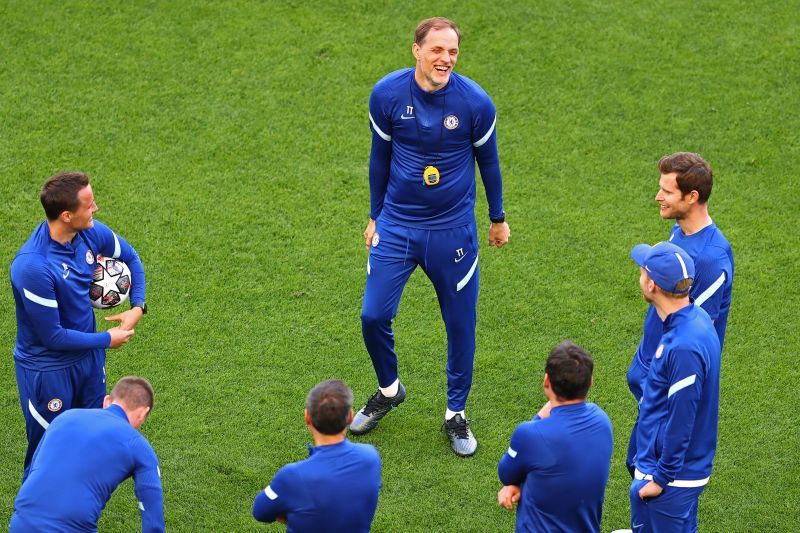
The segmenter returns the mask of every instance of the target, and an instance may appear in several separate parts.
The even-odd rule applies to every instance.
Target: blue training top
[[[112,404],[108,409],[72,409],[63,413],[50,424],[33,457],[29,475],[23,484],[14,503],[14,513],[10,525],[9,533],[35,531],[96,531],[101,512],[115,489],[126,479],[133,476],[135,493],[138,500],[143,532],[164,532],[163,500],[158,460],[152,446],[130,423],[121,407]]]
[[[724,341],[731,301],[734,264],[732,249],[728,241],[714,223],[691,235],[685,235],[677,222],[670,232],[669,241],[685,250],[695,262],[695,276],[690,293],[693,302],[703,308],[714,322],[714,326],[722,347]],[[663,323],[651,304],[644,320],[643,335],[627,375],[629,388],[637,400],[641,399],[642,391],[651,360],[663,333]]]
[[[310,455],[308,459],[288,464],[279,470],[268,486],[255,497],[252,514],[257,521],[272,522],[281,515],[287,517],[287,533],[308,531],[347,532],[368,532],[376,510],[381,482],[381,461],[377,450],[371,445],[351,442],[347,439],[339,443],[316,447],[308,446]]]
[[[467,225],[473,222],[476,193],[475,162],[477,158],[488,201],[490,218],[498,218],[503,215],[502,184],[495,131],[496,113],[493,102],[483,89],[469,78],[452,73],[448,85],[432,94],[420,89],[414,78],[414,67],[390,73],[375,85],[369,100],[370,119],[373,136],[369,172],[371,204],[370,218],[376,219],[380,216],[399,224],[422,229],[445,229]],[[423,175],[426,166],[435,166],[440,172],[440,183],[431,186],[424,184]]]
[[[80,231],[70,243],[62,244],[52,240],[47,222],[42,222],[15,256],[10,269],[11,283],[16,306],[17,330],[14,358],[17,364],[28,369],[44,371],[65,368],[100,349],[109,348],[111,336],[106,332],[96,332],[95,314],[88,298],[97,256],[119,258],[130,267],[132,281],[131,303],[145,302],[145,279],[143,266],[134,248],[105,225],[95,219],[93,228]]]
[[[674,486],[703,486],[709,479],[716,447],[718,420],[720,365],[720,343],[708,314],[698,306],[692,304],[666,317],[664,331],[651,363],[640,407],[636,433],[636,468],[643,474],[653,476],[653,480],[663,487],[674,482]]]
[[[599,531],[606,484],[608,480],[613,443],[613,434],[610,419],[604,411],[593,403],[583,402],[554,407],[549,418],[540,419],[538,415],[531,421],[521,423],[513,433],[510,446],[499,462],[498,469],[500,481],[505,485],[521,485],[521,496],[517,510],[516,531],[566,532],[581,531]]]

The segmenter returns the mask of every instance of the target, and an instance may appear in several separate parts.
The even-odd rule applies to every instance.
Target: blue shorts
[[[25,458],[23,480],[27,476],[34,453],[50,422],[61,413],[72,408],[101,408],[106,394],[105,363],[105,350],[95,350],[95,353],[66,368],[46,371],[39,371],[25,368],[16,363],[16,375],[22,411],[25,419],[28,444]]]

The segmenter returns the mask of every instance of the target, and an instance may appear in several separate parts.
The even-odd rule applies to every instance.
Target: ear
[[[351,409],[348,415],[348,425],[352,423],[354,418],[354,411]]]
[[[648,278],[646,284],[646,288],[649,293],[655,293],[657,288],[657,287],[654,281],[648,275]]]
[[[112,399],[111,399],[110,395],[106,395],[103,400],[103,404],[102,405],[104,409],[109,407],[112,403]]]
[[[547,373],[545,373],[543,381],[543,388],[548,389],[552,388],[551,387],[549,376]]]
[[[421,48],[417,43],[413,43],[412,46],[412,53],[416,60],[419,61],[420,59],[420,52]]]
[[[307,409],[304,409],[304,418],[306,425],[310,427],[312,425],[309,413]]]
[[[698,203],[699,199],[699,193],[696,189],[691,191],[686,195],[685,196],[685,201],[690,204],[694,204]]]

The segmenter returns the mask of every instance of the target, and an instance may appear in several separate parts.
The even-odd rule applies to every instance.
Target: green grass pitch
[[[636,407],[626,388],[625,372],[640,335],[645,306],[637,291],[638,271],[627,255],[633,243],[661,241],[671,224],[660,220],[655,202],[658,157],[679,150],[698,151],[710,161],[717,178],[710,204],[712,215],[733,244],[736,262],[733,304],[723,360],[719,445],[713,478],[701,500],[700,521],[702,531],[800,531],[800,418],[797,414],[800,244],[796,203],[800,172],[800,4],[795,1],[696,1],[424,2],[114,2],[1,0],[0,8],[0,309],[0,524],[8,524],[19,483],[25,441],[12,360],[15,321],[7,270],[13,255],[43,216],[36,193],[45,178],[58,170],[79,169],[90,173],[103,220],[134,244],[147,267],[149,312],[129,346],[108,353],[109,381],[127,374],[146,375],[157,389],[157,406],[143,429],[162,461],[167,525],[171,531],[279,531],[250,519],[252,498],[284,463],[304,458],[308,435],[301,417],[305,394],[314,383],[333,376],[348,381],[361,404],[374,389],[375,377],[361,339],[359,316],[367,260],[360,235],[368,217],[368,96],[374,82],[390,71],[411,65],[411,37],[416,22],[428,16],[445,15],[460,23],[465,37],[456,71],[476,79],[492,96],[498,109],[498,137],[512,241],[503,251],[483,246],[475,379],[467,410],[481,447],[473,459],[454,457],[440,428],[445,407],[445,337],[433,289],[422,273],[415,273],[406,289],[395,326],[402,377],[410,396],[374,433],[353,440],[375,444],[383,456],[383,485],[374,531],[509,531],[515,516],[496,506],[496,465],[516,424],[533,416],[544,399],[540,386],[546,352],[561,339],[570,338],[592,351],[597,364],[592,398],[612,417],[616,445],[604,508],[603,531],[628,525],[628,476],[622,462]],[[130,482],[113,496],[100,522],[100,531],[134,531],[139,519]],[[482,242],[487,234],[486,203],[479,184],[478,216]]]

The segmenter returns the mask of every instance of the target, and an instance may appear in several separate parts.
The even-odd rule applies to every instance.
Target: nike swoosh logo
[[[416,117],[412,116],[401,115],[401,117],[400,118],[404,120],[413,119]]]
[[[461,258],[456,258],[454,259],[455,263],[459,263],[461,261],[466,257],[467,257],[466,254],[460,257]]]

